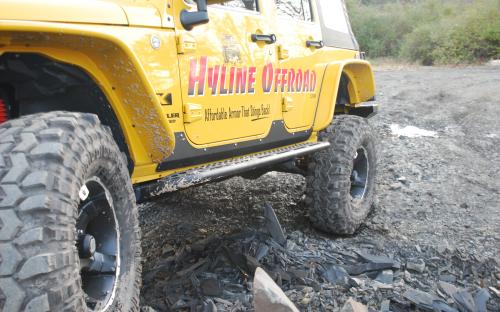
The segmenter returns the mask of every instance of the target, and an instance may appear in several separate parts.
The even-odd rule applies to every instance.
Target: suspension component
[[[93,236],[88,234],[80,234],[78,235],[77,246],[80,258],[89,258],[93,256],[96,250],[96,244],[95,240]]]
[[[8,121],[8,114],[7,107],[5,102],[1,97],[0,100],[0,124],[4,123],[4,122]]]

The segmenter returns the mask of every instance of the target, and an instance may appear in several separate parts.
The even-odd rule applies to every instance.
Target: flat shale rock
[[[211,300],[206,300],[208,301],[204,303],[203,312],[217,312],[218,310],[218,309],[215,303]]]
[[[442,281],[441,280],[438,284],[438,289],[445,295],[449,298],[453,298],[453,296],[458,290],[458,289],[455,285]]]
[[[477,310],[475,304],[474,299],[470,293],[468,291],[461,289],[453,294],[453,298],[461,311],[472,312],[476,312]]]
[[[487,312],[487,303],[488,301],[491,297],[487,290],[483,288],[484,289],[481,289],[475,294],[474,299],[475,306],[478,312]]]
[[[422,309],[431,310],[432,312],[433,308],[433,302],[437,300],[440,300],[435,296],[430,294],[422,291],[413,289],[408,289],[403,295],[405,298],[412,302],[418,307]]]
[[[384,270],[377,275],[376,280],[377,281],[381,283],[389,285],[393,283],[393,271],[391,270]]]
[[[368,272],[379,271],[393,268],[396,264],[392,261],[388,261],[386,262],[381,262],[367,263],[348,265],[344,267],[349,274],[352,275],[359,275]]]
[[[331,265],[326,267],[322,273],[323,278],[328,282],[335,285],[338,284],[344,285],[348,285],[349,283],[350,277],[349,275],[343,267],[336,265]]]
[[[381,303],[380,312],[390,312],[390,300],[385,300]]]
[[[493,287],[489,287],[488,289],[489,289],[491,293],[492,293],[498,298],[500,298],[500,290]]]
[[[425,270],[426,265],[425,262],[421,259],[417,259],[419,260],[411,260],[407,261],[406,265],[406,269],[410,271],[418,272],[419,273],[423,273]]]
[[[223,288],[222,287],[221,282],[215,274],[205,274],[203,277],[199,278],[200,285],[203,295],[210,296],[221,296],[223,292]]]
[[[282,246],[285,246],[286,242],[286,238],[284,234],[283,230],[273,208],[267,202],[264,206],[264,215],[266,222],[267,228],[269,232],[275,241]]]

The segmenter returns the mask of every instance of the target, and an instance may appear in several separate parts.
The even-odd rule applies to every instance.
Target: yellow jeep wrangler
[[[309,206],[311,223],[321,230],[351,235],[366,217],[373,202],[376,159],[374,135],[366,119],[376,112],[374,79],[371,67],[360,52],[350,26],[343,0],[33,0],[0,0],[0,299],[0,311],[81,311],[138,311],[140,285],[140,237],[137,202],[165,193],[237,175],[251,176],[271,170],[301,173],[307,176],[306,200]]]

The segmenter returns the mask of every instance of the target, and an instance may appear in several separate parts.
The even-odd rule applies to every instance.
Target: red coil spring
[[[7,114],[7,107],[4,102],[3,99],[0,99],[0,124],[6,122],[8,119],[9,121],[9,116]]]
[[[0,124],[7,121],[8,119],[7,108],[5,103],[3,99],[0,98]]]

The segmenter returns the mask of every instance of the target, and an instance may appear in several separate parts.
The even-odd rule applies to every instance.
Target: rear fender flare
[[[342,74],[344,74],[349,80],[348,88],[350,105],[356,106],[358,104],[373,99],[375,95],[375,82],[373,72],[370,64],[367,61],[355,59],[329,63],[326,67],[322,81],[316,114],[314,122],[313,131],[319,131],[326,128],[332,121],[335,110],[336,100]]]

